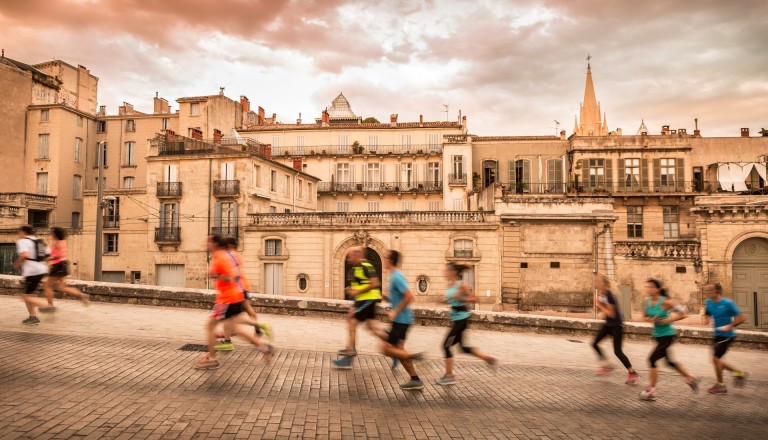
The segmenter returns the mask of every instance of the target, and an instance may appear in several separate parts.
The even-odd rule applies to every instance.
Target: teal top
[[[458,321],[467,319],[471,316],[471,312],[467,308],[467,303],[459,300],[455,299],[459,294],[461,281],[458,281],[446,290],[445,296],[448,303],[451,307],[449,310],[449,316],[452,321]],[[462,306],[465,310],[456,310],[456,308],[461,308]]]
[[[648,317],[654,317],[662,319],[669,317],[669,313],[663,307],[663,302],[669,298],[661,296],[655,304],[652,304],[652,298],[648,298],[645,305],[645,315]],[[655,321],[652,333],[652,337],[660,337],[673,336],[676,334],[676,330],[671,323],[661,324]]]

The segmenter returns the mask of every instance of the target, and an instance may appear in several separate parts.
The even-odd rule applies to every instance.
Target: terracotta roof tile
[[[472,138],[473,142],[504,141],[532,141],[555,140],[560,140],[562,139],[558,136],[551,135],[553,136],[476,136]]]

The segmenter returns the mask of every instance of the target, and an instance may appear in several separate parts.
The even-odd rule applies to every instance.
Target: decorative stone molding
[[[700,241],[691,240],[689,241],[614,241],[614,256],[621,257],[632,259],[649,260],[692,260],[695,262],[700,261]]]

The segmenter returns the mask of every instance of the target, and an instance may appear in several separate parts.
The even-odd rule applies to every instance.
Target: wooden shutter
[[[605,183],[604,188],[609,191],[613,191],[613,182],[614,182],[612,170],[613,166],[613,159],[604,159],[604,171]]]
[[[231,220],[229,227],[232,228],[237,228],[238,226],[238,202],[233,202],[233,212]],[[229,232],[234,235],[235,235],[233,230]]]
[[[582,181],[581,186],[585,188],[589,187],[590,186],[589,173],[589,160],[587,159],[582,159],[580,160],[582,172]]]
[[[655,191],[659,191],[661,184],[661,172],[660,159],[656,157],[653,161],[653,174],[654,176],[653,187]]]
[[[514,187],[516,183],[516,173],[515,162],[513,161],[509,161],[509,183],[512,190],[514,190]]]
[[[166,218],[166,214],[167,204],[161,204],[160,211],[160,226],[161,228],[165,228],[167,227]]]
[[[676,187],[678,191],[683,191],[685,187],[684,164],[684,158],[678,158],[675,160],[676,170],[675,168],[676,178]]]
[[[530,174],[531,170],[530,160],[524,159],[523,162],[523,179],[526,184],[530,186],[531,182],[531,178]]]
[[[641,184],[643,191],[649,191],[649,178],[650,178],[648,166],[648,159],[641,159]]]
[[[221,202],[217,202],[215,203],[214,216],[214,227],[217,228],[221,228],[221,212],[222,214]]]
[[[619,158],[621,159],[618,159],[618,187],[620,191],[626,188],[626,174],[625,163],[624,159]]]

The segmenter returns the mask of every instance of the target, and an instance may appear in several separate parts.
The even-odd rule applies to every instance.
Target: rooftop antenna
[[[449,106],[447,104],[443,104],[444,110],[444,111],[446,114],[446,121],[450,120],[449,119]]]
[[[554,120],[555,124],[555,135],[557,136],[559,133],[559,127],[560,123],[556,120]]]

